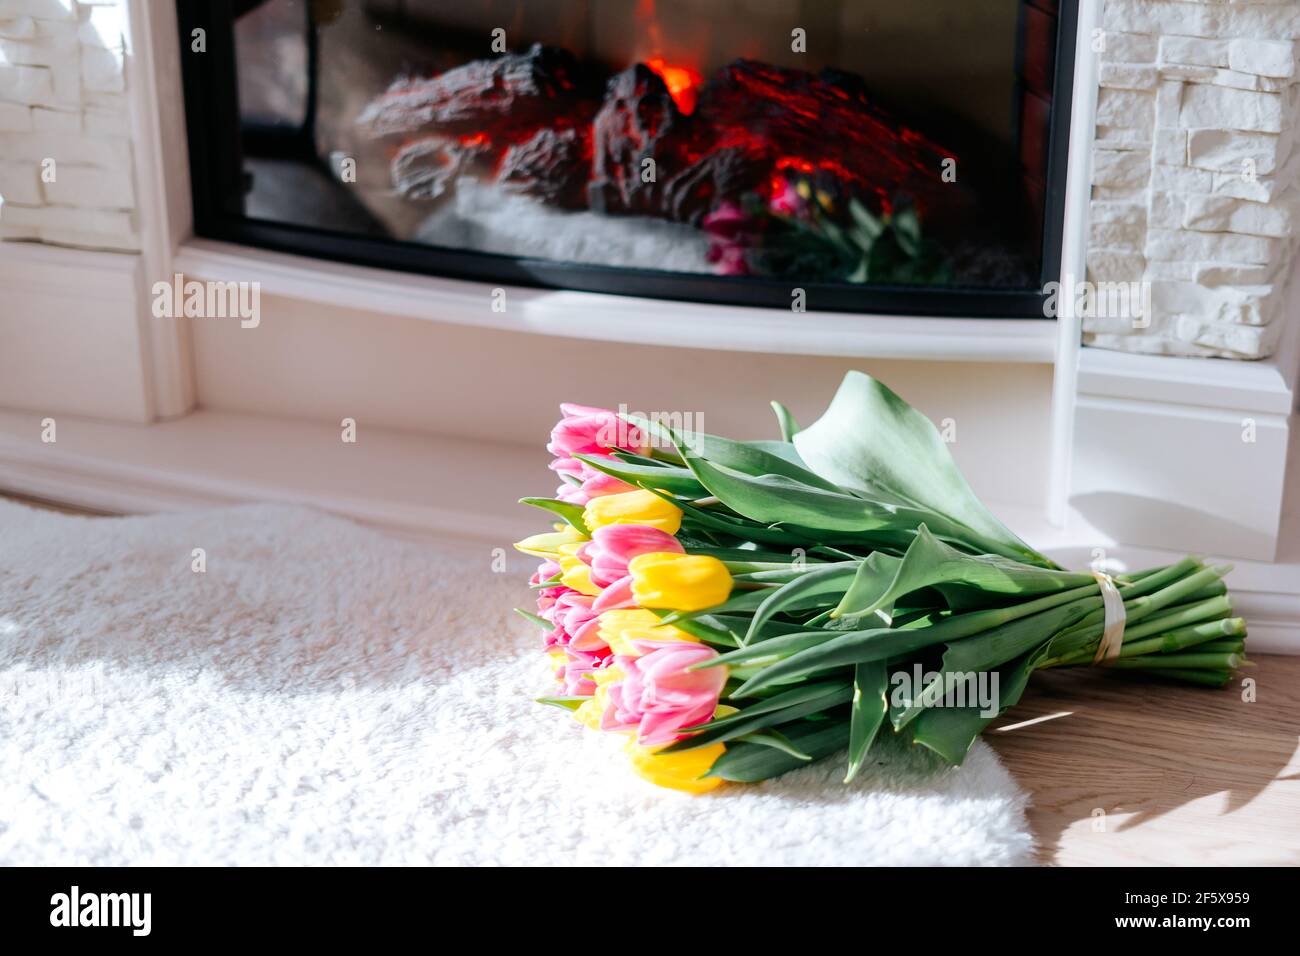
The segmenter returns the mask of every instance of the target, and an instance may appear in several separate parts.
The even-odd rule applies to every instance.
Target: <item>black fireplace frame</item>
[[[239,209],[222,208],[220,199],[242,193],[240,138],[230,133],[240,128],[235,81],[233,25],[241,0],[177,0],[195,236],[333,261],[460,280],[728,305],[791,309],[791,281],[669,272],[637,268],[574,264],[429,246],[400,240],[248,218]],[[992,290],[983,288],[859,285],[803,282],[808,310],[883,315],[1018,319],[1046,318],[1044,284],[1059,279],[1064,229],[1067,164],[1078,18],[1078,0],[1060,0],[1058,18],[1043,217],[1042,266],[1038,290]],[[196,29],[205,31],[206,52],[191,53],[191,38]],[[253,135],[276,135],[274,131],[256,131]],[[298,146],[311,151],[299,136]]]

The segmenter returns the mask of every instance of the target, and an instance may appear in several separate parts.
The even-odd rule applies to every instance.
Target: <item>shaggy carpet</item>
[[[304,509],[264,506],[131,518],[77,518],[0,501],[0,864],[761,864],[794,865],[1013,864],[1032,859],[1022,792],[982,741],[959,770],[940,769],[922,752],[889,748],[847,788],[833,759],[758,786],[727,786],[699,798],[655,788],[634,777],[601,736],[584,732],[563,713],[531,702],[551,686],[536,630],[509,611],[528,600],[529,559],[511,553],[507,573],[493,573],[489,547],[452,553],[394,538]]]

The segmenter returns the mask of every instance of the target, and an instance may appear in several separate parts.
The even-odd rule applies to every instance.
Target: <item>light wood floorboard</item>
[[[1300,656],[1260,656],[1241,675],[1255,681],[1255,701],[1244,701],[1240,682],[1218,689],[1192,687],[1088,668],[1036,673],[1023,701],[995,724],[986,737],[1033,799],[1029,819],[1040,848],[1040,861],[1060,865],[1300,865]]]

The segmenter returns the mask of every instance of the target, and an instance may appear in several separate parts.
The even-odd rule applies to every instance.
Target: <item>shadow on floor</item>
[[[1038,673],[1021,703],[996,723],[986,737],[1033,798],[1030,818],[1043,862],[1056,862],[1064,831],[1078,821],[1096,820],[1099,809],[1108,817],[1123,815],[1123,821],[1106,820],[1109,833],[1129,833],[1200,798],[1224,793],[1227,804],[1205,817],[1205,834],[1213,833],[1225,816],[1246,810],[1273,784],[1300,778],[1294,771],[1300,737],[1300,657],[1267,656],[1223,689],[1197,688],[1086,667]],[[1257,827],[1232,826],[1233,838],[1246,839],[1253,830],[1278,853],[1278,863],[1290,852],[1293,863],[1300,859],[1300,839],[1295,818],[1281,819],[1271,811]],[[1171,848],[1171,861],[1213,863],[1218,860],[1194,858],[1198,833],[1190,833],[1186,845]],[[1241,680],[1254,680],[1255,701],[1248,701]]]

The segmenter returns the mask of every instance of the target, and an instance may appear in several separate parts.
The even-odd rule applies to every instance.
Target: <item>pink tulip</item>
[[[717,657],[717,651],[699,643],[679,641],[662,642],[638,641],[633,645],[641,654],[636,657],[617,655],[613,664],[622,670],[624,678],[608,686],[609,704],[602,716],[602,730],[635,730],[638,743],[650,746],[669,743],[681,736],[680,731],[712,719],[727,676],[726,667],[713,667],[691,672],[688,667]]]
[[[566,482],[562,484],[556,489],[555,498],[566,503],[575,504],[579,506],[585,506],[590,497],[584,492],[580,486],[571,485]]]
[[[546,617],[545,612],[552,606],[557,598],[566,591],[573,590],[563,585],[557,585],[552,587],[538,589],[537,596],[539,614]],[[530,583],[534,585],[555,579],[561,572],[560,564],[547,560],[540,563],[538,570],[530,579]]]
[[[793,182],[786,178],[779,188],[775,188],[769,202],[769,210],[780,215],[795,216],[802,214],[806,209],[807,203],[798,193]]]
[[[553,428],[547,449],[559,459],[569,459],[578,454],[604,454],[613,449],[641,453],[650,445],[642,430],[625,422],[613,411],[563,402],[560,407],[564,418]]]
[[[724,201],[702,219],[702,228],[712,237],[729,240],[734,239],[743,234],[753,231],[755,224],[754,219],[742,210],[740,206],[729,201]]]
[[[558,473],[577,479],[581,484],[575,485],[567,481],[560,485],[555,494],[558,499],[576,504],[585,505],[591,498],[635,490],[634,486],[597,470],[589,464],[573,458],[555,458],[549,466]],[[599,457],[614,461],[612,456],[601,454]]]
[[[573,632],[572,638],[568,646],[575,650],[593,652],[609,648],[600,631],[599,611],[593,617],[587,620]]]
[[[594,672],[610,665],[613,659],[609,648],[605,647],[592,651],[584,651],[568,646],[564,648],[565,660],[557,669],[556,676],[563,683],[567,696],[590,696],[594,694],[597,686],[592,676]]]
[[[592,609],[596,616],[608,610],[638,607],[632,589],[633,579],[630,574],[607,586],[593,601]]]
[[[589,498],[622,493],[637,490],[637,487],[612,476],[598,471],[592,468],[592,474],[583,481],[581,489]]]
[[[541,615],[555,625],[555,630],[547,637],[546,646],[571,644],[584,625],[594,620],[596,613],[593,609],[593,597],[568,589],[565,593],[556,598],[552,607]]]
[[[612,525],[595,529],[592,533],[592,540],[581,549],[578,556],[592,568],[591,581],[598,587],[608,587],[628,575],[628,562],[640,554],[661,552],[684,553],[685,550],[675,537],[661,530],[647,526],[629,525]]]
[[[710,240],[710,245],[706,253],[706,260],[715,266],[714,272],[721,275],[746,275],[750,272],[746,256],[747,250],[756,244],[763,225],[757,218],[747,213],[737,204],[725,201],[703,218],[702,225]]]

